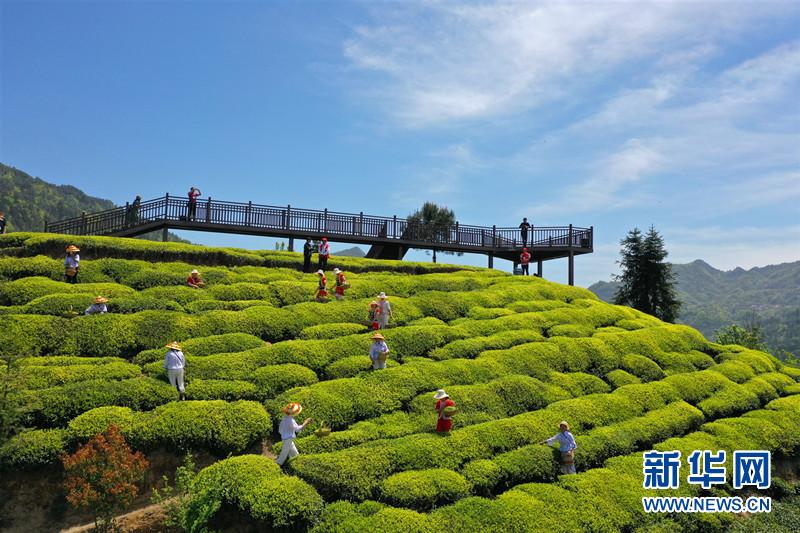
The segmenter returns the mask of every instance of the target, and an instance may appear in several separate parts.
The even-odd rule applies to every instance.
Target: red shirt
[[[190,285],[198,285],[202,283],[202,279],[198,276],[196,279],[194,276],[190,275],[187,279],[187,284]]]
[[[520,258],[521,264],[525,265],[529,264],[531,256],[529,252],[523,252],[520,256]]]
[[[195,189],[188,193],[189,201],[193,203],[195,203],[197,198],[199,197],[201,193],[199,190]]]
[[[447,398],[442,400],[437,400],[436,405],[436,409],[439,414],[439,419],[445,420],[449,420],[451,418],[444,415],[444,408],[451,406],[455,406],[455,403],[451,399]]]

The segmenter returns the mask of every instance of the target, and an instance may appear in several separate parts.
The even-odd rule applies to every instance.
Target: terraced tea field
[[[0,237],[0,350],[21,355],[30,429],[0,448],[3,475],[59,471],[59,455],[116,423],[135,449],[181,455],[187,450],[208,452],[219,460],[199,473],[183,523],[186,529],[357,531],[713,531],[746,525],[751,518],[727,514],[659,515],[642,512],[643,495],[698,495],[702,490],[685,482],[672,491],[642,490],[642,450],[681,450],[684,456],[699,450],[769,449],[775,463],[796,461],[800,439],[800,372],[761,352],[711,343],[690,327],[667,324],[632,309],[603,303],[587,290],[477,268],[331,257],[330,266],[344,268],[352,285],[344,302],[313,303],[316,276],[299,272],[303,259],[297,254],[209,248],[133,240],[18,233]],[[381,291],[388,293],[395,316],[385,334],[391,353],[386,370],[371,371],[366,321],[369,302]],[[300,402],[315,423],[296,440],[300,454],[282,471],[271,458],[281,450],[276,428],[288,401]],[[187,356],[187,401],[179,403],[162,370],[165,342],[180,340]],[[577,475],[560,476],[558,450],[537,443],[556,433],[559,420],[568,420],[577,442]],[[432,392],[443,387],[459,407],[451,435],[436,434]],[[72,242],[81,248],[80,284],[63,283],[63,249]],[[81,316],[96,294],[110,298],[108,315]],[[208,286],[198,291],[184,285],[190,269],[199,268]],[[312,435],[322,421],[334,430],[327,438]],[[727,485],[714,489],[714,495],[741,494]]]

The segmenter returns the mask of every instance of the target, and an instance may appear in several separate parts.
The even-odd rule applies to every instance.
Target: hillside
[[[791,472],[800,455],[800,371],[762,352],[711,343],[689,326],[666,324],[633,309],[606,304],[584,289],[473,267],[331,256],[330,266],[346,269],[351,286],[344,302],[314,303],[315,276],[301,273],[302,254],[206,247],[125,239],[18,233],[0,237],[0,344],[7,354],[22,356],[18,398],[26,404],[25,421],[29,428],[0,447],[0,489],[3,493],[0,528],[10,531],[49,531],[87,521],[85,516],[69,510],[58,488],[60,457],[113,423],[155,465],[147,477],[151,484],[176,465],[187,448],[197,454],[203,467],[191,488],[183,527],[191,531],[435,532],[476,531],[723,531],[756,523],[766,530],[793,509]],[[791,509],[756,519],[733,514],[676,516],[643,512],[643,495],[700,495],[700,486],[686,483],[687,468],[681,468],[681,487],[670,491],[642,490],[642,450],[680,450],[685,458],[694,450],[772,450],[776,466],[773,483],[784,488],[768,493]],[[386,370],[370,370],[367,305],[382,290],[388,294],[395,314],[384,334],[391,353]],[[295,440],[300,453],[281,470],[272,459],[282,449],[277,429],[286,402],[300,402],[314,423]],[[180,340],[187,358],[187,401],[180,401],[163,374],[164,343]],[[560,475],[558,451],[538,443],[556,433],[560,420],[568,420],[577,442],[576,475]],[[459,408],[451,435],[436,434],[433,392],[443,387]],[[61,252],[73,241],[82,251],[81,284],[62,283]],[[110,298],[108,314],[70,318],[64,312],[83,309],[98,293]],[[187,271],[199,267],[208,285],[201,291],[184,286]],[[324,421],[334,431],[325,438],[312,434]],[[742,494],[722,484],[714,488],[714,495]]]
[[[8,222],[8,231],[41,231],[44,227],[45,221],[54,221],[79,216],[84,212],[90,213],[114,208],[115,204],[111,201],[90,196],[75,187],[67,185],[55,185],[30,175],[13,167],[0,163],[0,211],[4,212]],[[155,232],[139,237],[148,240],[161,240],[161,232]],[[173,242],[189,242],[171,233],[168,239]]]
[[[672,265],[676,276],[679,298],[683,303],[678,322],[695,327],[711,340],[714,336],[715,330],[733,323],[742,325],[756,321],[762,326],[768,346],[774,351],[785,350],[796,354],[800,353],[800,261],[745,270],[740,268],[730,271],[721,271],[698,259],[692,263]],[[612,302],[617,287],[617,283],[600,281],[588,288],[604,301]]]

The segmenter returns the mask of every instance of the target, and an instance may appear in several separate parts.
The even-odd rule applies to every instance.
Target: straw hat
[[[94,298],[94,303],[107,303],[108,301],[108,299],[104,297],[100,296],[98,296]]]
[[[569,430],[569,424],[565,421],[561,421],[559,424],[559,428],[564,427],[567,429],[565,430]]]
[[[379,305],[378,302],[373,300],[373,301],[370,302],[369,306],[372,307],[377,307]]]
[[[376,333],[370,338],[373,340],[385,340],[385,338],[382,334],[378,333]]]
[[[199,274],[199,271],[197,269],[193,269],[191,272],[191,274]]]
[[[303,408],[299,403],[293,402],[289,402],[282,410],[282,412],[290,416],[295,416],[302,412]]]
[[[324,275],[324,271],[321,269],[320,269],[315,273],[319,275]]]
[[[442,389],[438,389],[440,390],[437,390],[434,396],[434,399],[439,400],[443,399],[444,398],[449,398],[449,395]]]
[[[333,270],[334,274],[338,274],[342,272],[339,268],[334,268]]]
[[[173,341],[173,342],[166,344],[165,347],[175,350],[177,350],[181,351],[182,349],[181,345],[176,341]]]
[[[379,299],[387,299],[385,292],[380,292],[378,296]]]
[[[78,247],[74,245],[70,245],[66,247],[66,251],[69,252],[78,252],[80,251]]]

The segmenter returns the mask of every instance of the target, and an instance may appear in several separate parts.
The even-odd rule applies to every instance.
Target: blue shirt
[[[181,350],[171,350],[167,352],[164,363],[164,368],[168,370],[172,370],[183,369],[185,366],[185,357]]]
[[[66,268],[78,268],[80,260],[79,254],[68,254],[65,258],[64,264]]]
[[[285,415],[282,419],[279,425],[279,431],[282,440],[285,440],[295,438],[296,434],[303,430],[303,426],[296,422],[293,416]]]
[[[554,442],[558,441],[560,444],[559,448],[561,452],[567,452],[576,449],[577,447],[575,440],[572,434],[568,431],[563,431],[565,432],[560,432],[546,441],[548,445],[552,445]]]
[[[107,306],[103,303],[99,303],[97,304],[93,304],[85,310],[85,315],[107,313]]]
[[[379,355],[384,352],[388,353],[389,350],[387,345],[383,340],[378,342],[373,342],[370,351],[370,359],[374,361],[377,360]]]

